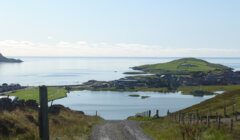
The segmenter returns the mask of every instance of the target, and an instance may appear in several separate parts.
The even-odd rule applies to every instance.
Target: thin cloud
[[[238,57],[239,53],[240,53],[240,49],[233,49],[203,48],[199,49],[193,48],[180,48],[166,47],[155,45],[138,44],[118,43],[114,44],[105,42],[95,43],[90,43],[85,41],[69,42],[64,41],[60,41],[52,45],[44,43],[36,43],[29,41],[3,40],[5,41],[0,41],[0,52],[6,55],[13,56],[97,56],[112,57],[116,56],[123,57]]]

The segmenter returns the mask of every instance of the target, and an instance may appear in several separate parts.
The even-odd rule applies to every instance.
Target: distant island
[[[166,63],[162,63],[147,65],[133,67],[132,69],[137,71],[136,73],[132,72],[129,72],[130,76],[116,80],[110,81],[101,81],[91,80],[78,86],[69,87],[73,90],[87,90],[124,91],[154,91],[161,92],[178,91],[182,91],[183,87],[190,87],[191,91],[187,94],[199,95],[201,96],[206,94],[207,95],[212,94],[204,91],[201,89],[192,90],[194,85],[195,87],[208,86],[217,86],[240,85],[240,71],[233,71],[233,69],[224,65],[211,63],[200,59],[194,58],[181,58],[183,59],[174,60]],[[141,75],[143,73],[146,75]]]
[[[24,62],[22,60],[9,58],[5,57],[0,53],[0,63],[19,63]]]
[[[162,63],[147,65],[133,67],[133,70],[140,70],[146,73],[155,74],[178,74],[176,75],[190,74],[196,72],[208,73],[210,72],[221,73],[225,71],[231,70],[233,69],[228,67],[220,64],[214,64],[200,59],[194,58],[183,58],[181,59],[180,59],[165,63]]]

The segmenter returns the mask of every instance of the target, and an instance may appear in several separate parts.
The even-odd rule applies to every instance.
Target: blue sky
[[[238,56],[240,52],[240,38],[240,1],[236,0],[43,0],[39,1],[31,0],[1,0],[0,3],[0,51],[6,55],[19,56],[33,55],[42,56],[141,56],[150,57],[181,56],[225,56],[227,57]]]

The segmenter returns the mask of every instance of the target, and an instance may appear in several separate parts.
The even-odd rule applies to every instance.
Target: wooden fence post
[[[156,116],[158,119],[159,115],[159,110],[156,110]]]
[[[210,122],[208,114],[207,116],[207,124],[208,128],[210,126]]]
[[[227,116],[226,109],[226,103],[224,106],[224,116]]]
[[[231,133],[233,130],[233,119],[231,119],[230,126]]]
[[[40,86],[39,89],[40,106],[39,113],[39,135],[41,140],[49,140],[49,126],[48,122],[49,124],[48,117],[48,102],[47,91],[47,87],[45,86]]]
[[[216,124],[218,121],[218,113],[216,111],[215,120],[216,118]]]
[[[233,111],[232,109],[233,114],[232,112],[233,116],[235,113],[235,104],[234,103],[232,107]]]
[[[151,110],[149,110],[148,114],[149,112],[148,117],[151,117]]]
[[[192,114],[190,114],[189,118],[190,116],[190,124],[192,124]]]
[[[218,117],[218,129],[220,129],[221,121],[221,117],[219,115]]]
[[[238,113],[236,111],[235,116],[235,121],[238,121]]]
[[[183,112],[181,116],[182,124],[185,124],[185,114]]]
[[[203,121],[203,117],[201,116],[200,116],[200,121],[201,125]]]
[[[181,120],[180,116],[180,113],[178,113],[178,120],[179,124]]]
[[[51,107],[53,105],[53,101],[55,100],[51,100]]]

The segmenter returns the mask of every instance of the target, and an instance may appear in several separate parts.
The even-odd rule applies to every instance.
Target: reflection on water
[[[137,113],[142,112],[148,110],[152,110],[153,114],[158,108],[160,115],[166,115],[168,108],[170,111],[176,111],[190,106],[194,104],[200,103],[200,102],[213,97],[214,96],[195,97],[191,95],[183,95],[180,93],[167,93],[167,94],[152,92],[123,92],[101,91],[76,91],[69,93],[67,97],[65,98],[54,101],[54,104],[61,104],[74,110],[79,110],[84,112],[89,115],[95,115],[97,109],[99,115],[105,119],[115,120],[122,119],[126,119],[127,117],[135,115]],[[129,94],[137,94],[141,96],[151,96],[145,99],[141,99],[141,97],[130,97]]]

